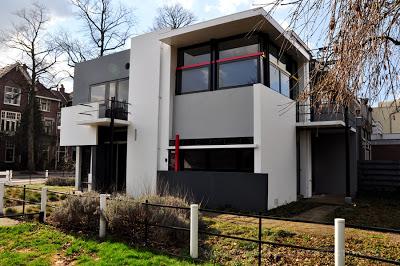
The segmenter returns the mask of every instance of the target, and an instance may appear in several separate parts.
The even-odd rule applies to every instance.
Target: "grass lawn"
[[[5,227],[0,227],[0,265],[66,265],[70,264],[85,265],[194,265],[189,261],[185,261],[159,254],[131,247],[126,244],[110,241],[99,242],[63,233],[48,226],[34,223],[22,223],[15,226]]]
[[[297,245],[309,247],[314,247],[326,249],[333,249],[334,245],[334,230],[333,226],[288,222],[267,219],[263,219],[263,240]],[[400,235],[396,234],[379,233],[353,229],[346,229],[346,250],[368,255],[382,257],[389,259],[400,260]],[[255,265],[257,262],[257,243],[212,237],[204,239],[204,250],[211,249],[209,252],[213,261],[225,265]],[[291,248],[281,247],[275,247],[268,245],[263,245],[262,250],[262,255],[263,265],[332,265],[334,261],[334,254],[323,253],[312,251],[305,251]],[[202,217],[208,225],[214,232],[241,237],[257,239],[258,227],[258,220],[253,218],[237,217],[229,215],[219,215]],[[354,258],[346,256],[346,265],[386,265],[380,262]]]

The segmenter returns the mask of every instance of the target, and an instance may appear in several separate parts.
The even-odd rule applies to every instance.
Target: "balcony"
[[[296,103],[296,117],[297,127],[304,128],[309,128],[316,127],[320,128],[345,127],[345,123],[346,119],[345,114],[345,108],[341,106],[338,107],[334,104],[320,104],[316,105],[304,104]],[[348,112],[348,120],[350,127],[354,128],[356,125],[356,116],[354,110],[356,108],[351,108]]]
[[[125,126],[129,125],[128,118],[128,103],[114,100],[106,100],[104,101],[81,104],[79,105],[86,108],[79,113],[84,118],[77,123],[80,125],[103,126],[110,126],[111,122],[113,116],[114,118],[114,126],[118,127],[121,126]]]

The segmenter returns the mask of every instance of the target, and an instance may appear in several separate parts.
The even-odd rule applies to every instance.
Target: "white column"
[[[198,204],[192,204],[190,207],[190,256],[193,258],[198,258],[198,216],[199,208]]]
[[[79,190],[81,186],[81,150],[80,146],[76,146],[76,155],[75,172],[75,190]]]
[[[303,197],[307,198],[312,197],[312,150],[311,131],[307,130],[302,130],[304,131],[300,131],[300,193]]]
[[[5,188],[4,183],[0,183],[0,215],[3,215],[4,202]]]
[[[106,210],[106,194],[100,194],[100,221],[99,232],[99,236],[100,238],[104,238],[106,234],[106,221],[104,215],[104,214]]]
[[[94,155],[95,149],[97,147],[93,146],[91,148],[90,168],[90,173],[88,175],[88,191],[92,191],[93,187],[93,176],[94,170],[93,168],[95,164],[94,163],[94,159],[95,159]]]
[[[334,220],[335,226],[335,266],[344,266],[345,264],[345,220],[340,218],[337,218]]]
[[[45,178],[48,178],[49,176],[49,171],[47,169],[45,172]]]
[[[47,187],[43,187],[41,193],[41,212],[45,213],[44,214],[43,218],[43,222],[47,221],[46,220],[46,213],[47,197]]]

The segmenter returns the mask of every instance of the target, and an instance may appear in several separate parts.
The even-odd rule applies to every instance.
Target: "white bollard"
[[[99,236],[100,238],[104,238],[106,234],[106,221],[104,215],[104,214],[106,210],[106,194],[100,194],[100,221],[99,232]]]
[[[11,181],[10,178],[10,170],[6,170],[5,173],[6,171],[6,182],[10,182]]]
[[[4,207],[4,203],[5,189],[4,183],[0,183],[0,215],[4,215],[3,211]]]
[[[13,170],[10,170],[9,173],[9,180],[12,181],[13,175]]]
[[[190,207],[190,254],[191,258],[198,258],[198,224],[199,208],[198,204],[192,204]]]
[[[345,219],[337,218],[336,217],[334,221],[335,227],[335,251],[334,249],[335,255],[335,266],[344,266],[345,264]]]
[[[39,211],[43,212],[43,222],[47,221],[46,220],[46,213],[47,197],[47,187],[43,187],[41,193],[41,210]]]
[[[45,178],[48,178],[49,174],[49,171],[47,169],[45,172]]]

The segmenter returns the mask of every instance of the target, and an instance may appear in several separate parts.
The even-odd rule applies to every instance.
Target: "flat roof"
[[[191,25],[182,28],[165,31],[160,33],[160,41],[172,46],[183,47],[195,44],[206,42],[213,38],[219,39],[245,33],[251,34],[255,32],[261,32],[266,33],[273,42],[281,46],[285,45],[289,54],[294,57],[301,60],[310,60],[311,56],[309,49],[299,38],[294,32],[284,30],[277,21],[272,18],[263,8],[256,8],[206,21]]]

